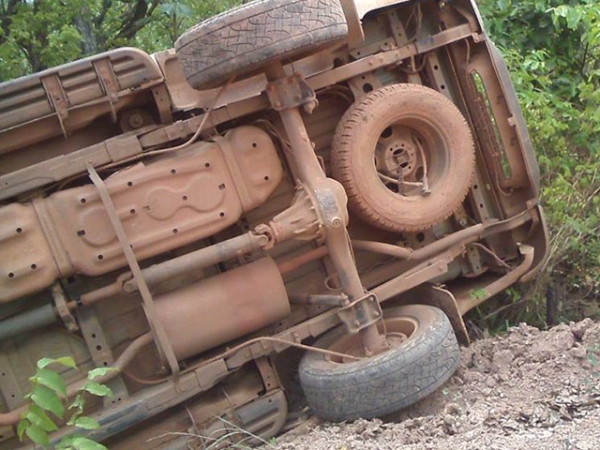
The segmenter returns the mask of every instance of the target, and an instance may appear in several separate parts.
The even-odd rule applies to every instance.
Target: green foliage
[[[197,22],[241,3],[241,0],[180,0],[174,1],[156,0],[0,0],[0,82],[55,66],[92,54],[123,46],[134,46],[150,52],[162,50],[172,46],[179,35]]]
[[[87,380],[77,391],[75,398],[69,403],[66,385],[61,374],[49,368],[52,365],[75,369],[76,365],[73,359],[68,357],[54,359],[44,358],[37,362],[37,371],[30,379],[32,386],[31,392],[25,397],[28,401],[27,409],[23,414],[17,430],[19,439],[23,441],[26,437],[39,446],[46,448],[50,445],[49,433],[58,430],[57,420],[64,420],[66,411],[71,412],[66,424],[80,430],[93,430],[99,428],[100,424],[94,419],[84,415],[86,393],[101,397],[112,396],[112,391],[106,386],[94,380],[106,375],[113,368],[97,368],[88,373]],[[106,447],[76,433],[64,437],[55,447],[58,450],[107,450]]]
[[[489,295],[486,289],[480,288],[478,289],[474,289],[470,291],[469,296],[470,294],[471,299],[476,300],[482,300],[486,299]]]
[[[502,310],[495,323],[501,327],[507,319],[512,323],[524,320],[543,326],[546,319],[544,312],[546,292],[551,288],[561,303],[557,320],[572,320],[584,316],[600,317],[600,30],[600,8],[595,0],[480,0],[480,7],[489,33],[504,55],[510,70],[537,154],[542,176],[542,198],[549,224],[551,237],[550,256],[545,271],[531,287],[522,293],[527,302],[516,302],[507,294],[499,305],[486,305],[487,310],[478,312],[486,318],[492,309],[512,304],[520,306]]]

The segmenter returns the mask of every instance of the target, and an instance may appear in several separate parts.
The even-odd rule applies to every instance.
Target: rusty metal
[[[297,107],[290,107],[279,111],[286,133],[293,149],[293,158],[295,162],[299,180],[306,185],[318,202],[320,217],[326,230],[325,238],[331,260],[336,269],[341,285],[351,301],[362,297],[364,291],[356,267],[353,263],[352,253],[347,235],[346,226],[348,222],[346,205],[347,197],[341,185],[333,180],[326,178],[315,154],[307,133],[303,120]],[[385,336],[380,335],[375,325],[361,329],[362,341],[367,354],[374,352],[385,346]],[[273,63],[267,70],[267,77],[271,82],[285,79],[286,75],[280,63]]]
[[[275,263],[269,257],[257,261],[181,289],[156,298],[156,317],[163,326],[174,353],[179,361],[259,329],[285,317],[290,313],[290,307],[285,287]],[[211,317],[211,321],[204,321],[200,327],[197,320],[204,317]]]
[[[120,86],[118,84],[118,80],[109,58],[94,60],[93,65],[95,70],[100,84],[109,102],[111,110],[111,115],[113,122],[117,123],[117,115],[116,104],[118,103]]]
[[[324,228],[321,217],[319,216],[317,200],[310,194],[307,188],[298,183],[291,207],[274,217],[268,226],[260,226],[257,231],[264,230],[266,234],[272,237],[271,245],[291,239],[305,240],[308,241],[323,237],[324,233]]]
[[[547,258],[547,233],[539,202],[539,171],[505,64],[482,31],[481,19],[472,1],[453,6],[429,0],[417,4],[403,0],[342,0],[350,33],[347,45],[318,49],[301,59],[256,69],[267,73],[202,92],[189,87],[173,49],[151,56],[133,49],[120,49],[0,85],[0,311],[2,332],[0,389],[10,412],[0,414],[0,427],[20,420],[24,380],[32,374],[9,358],[12,352],[22,360],[38,353],[36,338],[58,352],[74,353],[81,367],[110,365],[124,343],[134,341],[113,364],[133,375],[124,391],[120,380],[103,377],[119,391],[114,404],[94,405],[92,413],[104,426],[87,434],[117,450],[146,447],[156,432],[209,433],[224,425],[215,416],[270,436],[283,425],[288,407],[270,356],[291,347],[320,352],[342,361],[359,359],[355,356],[310,347],[305,342],[343,323],[354,335],[358,353],[367,357],[387,348],[377,316],[382,302],[431,304],[445,311],[462,343],[469,342],[461,315],[475,304],[469,292],[484,288],[488,297],[519,280],[532,278]],[[451,218],[422,233],[380,233],[347,211],[348,192],[332,178],[331,146],[336,127],[351,104],[377,88],[409,82],[435,89],[450,99],[467,119],[476,140],[477,168],[470,192]],[[401,174],[400,191],[426,193],[425,181]],[[165,436],[154,447],[177,448],[200,443]],[[95,179],[108,203],[84,176],[88,167],[97,169],[104,181]],[[169,376],[159,355],[172,347],[170,366],[179,379]],[[81,327],[87,346],[62,328]],[[415,163],[424,158],[417,147],[406,155]],[[54,443],[70,431],[65,426],[51,437]],[[82,384],[82,380],[68,386],[70,395]],[[394,172],[395,166],[381,168],[384,176]],[[15,340],[15,330],[32,334]],[[17,445],[13,436],[1,445]],[[418,16],[416,25],[408,19],[413,12]],[[156,325],[165,332],[156,339]]]
[[[485,235],[493,235],[496,231],[502,227],[506,227],[506,222],[494,223],[487,227],[479,224],[454,233],[416,250],[382,242],[355,240],[350,241],[354,250],[371,252],[388,255],[400,259],[418,261],[433,256],[454,245],[465,245],[473,241],[480,239]],[[327,247],[319,247],[295,258],[279,263],[280,271],[284,274],[292,272],[302,266],[326,256],[328,253]],[[513,228],[520,226],[531,217],[527,213],[509,222]]]
[[[470,341],[469,336],[455,297],[447,288],[443,287],[434,286],[430,284],[423,284],[403,294],[390,302],[394,304],[424,304],[434,306],[442,310],[448,316],[458,340],[461,344],[467,346]]]
[[[343,295],[296,295],[290,296],[290,301],[292,304],[307,305],[322,305],[332,307],[338,306],[339,307],[348,306],[349,302],[347,296],[342,294]]]
[[[307,112],[311,113],[317,105],[316,95],[314,91],[306,81],[301,73],[296,73],[294,75],[273,80],[268,83],[266,90],[270,103],[276,111],[281,111],[286,109],[304,106]]]
[[[165,124],[173,122],[173,105],[170,98],[166,84],[158,84],[152,88],[152,94],[154,98],[158,111],[161,123]]]
[[[421,284],[444,274],[448,271],[449,266],[464,250],[463,246],[457,245],[448,250],[429,261],[423,262],[404,273],[370,290],[376,295],[380,302],[393,298]]]
[[[359,13],[357,9],[356,1],[352,0],[339,0],[348,24],[348,43],[351,49],[358,46],[365,40],[365,34],[361,24]]]
[[[0,303],[9,299],[19,298],[22,292],[41,290],[52,283],[61,273],[48,242],[47,236],[42,225],[44,217],[37,214],[34,209],[17,203],[13,203],[4,207],[0,207],[0,247],[2,252],[7,255],[0,260]]]
[[[106,180],[106,185],[137,258],[144,259],[211,235],[235,223],[244,212],[248,212],[263,203],[279,184],[283,174],[273,143],[266,133],[256,127],[241,127],[228,133],[220,145],[205,143],[192,146],[186,156],[167,158],[115,174]],[[126,261],[104,209],[103,203],[92,185],[60,191],[47,198],[23,205],[13,204],[0,208],[0,217],[6,216],[12,230],[6,230],[13,244],[0,248],[0,270],[8,274],[0,283],[7,287],[0,292],[0,302],[35,292],[46,286],[59,276],[66,277],[73,274],[100,275],[124,266]],[[29,260],[20,262],[7,256],[16,250]],[[227,151],[222,150],[225,141],[232,143]]]
[[[61,84],[60,79],[56,73],[40,79],[41,82],[48,97],[48,100],[56,114],[58,120],[64,137],[69,137],[66,129],[65,122],[68,116],[69,103]]]
[[[250,232],[243,235],[209,246],[186,255],[175,258],[160,264],[154,265],[142,270],[142,272],[149,285],[156,285],[187,272],[196,271],[201,270],[212,265],[220,263],[232,258],[268,247],[269,241],[267,235]],[[124,291],[130,293],[138,289],[134,279],[125,282],[123,286]]]
[[[338,310],[338,316],[350,334],[356,334],[380,321],[382,317],[382,310],[379,302],[376,296],[371,293],[350,303],[342,308]]]
[[[54,300],[54,304],[56,311],[56,315],[60,318],[66,329],[70,332],[75,332],[79,330],[79,327],[69,308],[68,303],[63,290],[59,283],[52,286],[52,296]]]
[[[52,182],[66,176],[72,176],[85,171],[85,162],[98,167],[115,162],[106,153],[105,142],[78,150],[67,157],[61,156],[39,164],[24,168],[17,174],[0,175],[0,185],[12,188],[0,190],[0,200]],[[420,50],[412,43],[396,50],[382,52],[325,72],[317,74],[307,80],[308,84],[315,91],[385,67],[396,65],[403,60],[419,54]],[[205,115],[201,115],[149,132],[135,130],[139,138],[137,155],[141,154],[145,149],[166,144],[171,141],[188,137],[198,130]],[[200,131],[266,109],[270,104],[266,96],[252,96],[252,97],[229,104],[215,110],[211,115],[210,120]],[[465,25],[449,33],[432,36],[423,51],[430,51],[471,36],[472,32]]]
[[[106,213],[114,230],[133,276],[136,280],[143,302],[144,311],[149,324],[160,351],[167,361],[173,375],[177,378],[179,374],[180,370],[174,351],[169,341],[163,325],[157,319],[155,306],[152,295],[146,283],[131,245],[116,210],[108,189],[93,167],[89,166],[88,169],[91,180],[98,191]]]
[[[115,363],[114,356],[103,329],[93,308],[79,308],[76,312],[82,335],[87,346],[92,359],[96,367],[113,367]],[[129,397],[129,393],[121,375],[119,374],[107,382],[107,384],[113,392],[113,396],[104,398],[103,403],[105,407],[110,406]]]
[[[0,156],[11,153],[10,158],[2,159],[2,166],[20,153],[32,157],[37,149],[28,147],[61,135],[66,131],[72,136],[76,130],[81,130],[100,117],[111,112],[111,107],[104,91],[100,85],[93,66],[94,61],[108,58],[116,69],[116,74],[122,95],[119,100],[116,110],[125,109],[133,103],[141,103],[140,94],[149,87],[162,82],[163,78],[159,68],[150,56],[143,51],[131,48],[121,48],[80,60],[1,84],[0,89],[1,106],[0,111],[0,134],[2,138],[0,149]],[[42,80],[59,80],[64,97],[59,92],[58,86],[51,91],[58,93],[61,98],[58,110],[63,110],[63,106],[68,108],[67,120],[64,111],[61,119],[66,130],[56,118],[56,110],[46,93]]]
[[[526,245],[520,245],[519,249],[523,257],[522,262],[515,268],[506,274],[490,282],[484,279],[476,285],[469,285],[469,292],[462,292],[456,295],[457,301],[461,315],[474,308],[486,300],[513,285],[524,275],[529,271],[533,264],[535,252],[533,247]],[[470,295],[474,290],[483,294],[475,296]]]
[[[263,358],[258,358],[255,362],[259,371],[261,375],[266,392],[269,392],[278,389],[281,385],[276,369],[273,366],[269,358]]]
[[[292,273],[301,267],[314,261],[321,259],[327,255],[328,255],[328,250],[326,246],[321,246],[305,253],[299,256],[286,260],[282,262],[278,263],[279,271],[284,275]]]
[[[268,247],[269,241],[267,236],[251,232],[245,234],[161,263],[150,266],[142,270],[142,274],[148,285],[152,287],[171,279],[193,271],[199,271],[212,265],[224,262],[232,258]],[[75,309],[79,306],[88,306],[97,302],[111,298],[123,293],[132,293],[138,290],[137,282],[130,273],[125,273],[114,283],[82,295],[77,301],[71,302],[68,305],[71,310]]]

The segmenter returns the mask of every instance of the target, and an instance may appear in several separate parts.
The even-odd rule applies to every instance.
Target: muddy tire
[[[324,46],[345,39],[348,31],[345,17],[338,0],[258,0],[226,12],[200,23],[183,34],[175,43],[177,55],[189,84],[196,89],[205,89],[215,87],[222,84],[235,74],[238,79],[257,73],[258,69],[275,60],[293,60],[315,51]]]
[[[470,129],[461,113],[452,102],[436,91],[419,85],[397,84],[379,89],[368,94],[348,110],[337,127],[331,154],[333,176],[343,184],[347,192],[351,211],[365,221],[382,229],[396,232],[425,230],[448,218],[465,199],[471,185],[475,164],[474,143]]]
[[[450,378],[458,366],[460,358],[460,350],[450,323],[445,314],[435,307],[420,305],[410,305],[383,310],[389,335],[404,333],[408,338],[390,350],[376,356],[358,361],[341,361],[329,356],[309,351],[301,362],[299,370],[300,381],[308,402],[314,413],[324,419],[335,422],[383,416],[411,405],[435,391]],[[316,343],[317,347],[349,353],[348,349],[357,343],[351,344],[344,328],[339,327],[326,335]]]

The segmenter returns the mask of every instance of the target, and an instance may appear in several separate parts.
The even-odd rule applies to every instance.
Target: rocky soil
[[[586,320],[577,324],[561,325],[544,332],[524,324],[511,330],[504,336],[479,340],[463,350],[461,365],[454,377],[441,389],[429,398],[400,413],[382,420],[360,421],[342,424],[323,423],[313,416],[263,448],[282,450],[385,450],[389,449],[422,450],[600,450],[600,325]]]

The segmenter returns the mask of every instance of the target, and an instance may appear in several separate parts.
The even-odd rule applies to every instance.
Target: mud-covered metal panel
[[[264,258],[164,295],[156,299],[156,315],[163,325],[175,353],[180,360],[184,359],[242,336],[282,319],[290,314],[290,306],[285,287],[277,266],[271,258]],[[212,317],[199,326],[199,318]]]
[[[153,81],[162,82],[162,75],[157,65],[151,57],[143,51],[132,48],[121,48],[13,80],[0,84],[0,131],[53,114],[67,114],[69,109],[97,100],[109,97],[98,62],[105,60],[116,80],[115,91],[118,95],[126,95],[127,91],[137,88]],[[48,80],[56,80],[56,89],[49,88]]]
[[[140,164],[109,177],[105,182],[129,240],[138,259],[146,258],[210,235],[234,223],[243,212],[224,158],[216,145],[204,144],[184,154],[146,165]],[[48,198],[48,208],[61,243],[68,253],[75,272],[90,275],[99,275],[121,267],[125,264],[124,255],[98,192],[94,186],[90,185],[60,192]]]
[[[210,236],[237,222],[243,214],[261,205],[274,191],[282,179],[283,170],[272,140],[265,132],[255,127],[246,126],[232,130],[217,143],[205,143],[193,144],[187,149],[163,155],[149,163],[141,163],[108,177],[105,182],[136,257],[142,260]],[[93,276],[101,275],[125,266],[126,262],[123,252],[96,188],[91,184],[58,192],[47,198],[24,206],[14,204],[0,209],[0,216],[7,239],[14,234],[14,244],[0,246],[0,269],[4,274],[0,287],[0,301],[7,301],[37,291],[51,283],[59,274],[64,277],[75,273]],[[24,277],[33,263],[47,271],[44,277],[36,277],[33,283],[17,283],[18,275]],[[24,261],[18,264],[11,262],[14,252]],[[48,269],[54,259],[58,268]],[[16,233],[18,227],[29,232]],[[35,252],[43,252],[44,259]]]
[[[46,237],[43,232],[32,204],[23,205],[19,204],[12,204],[0,209],[0,302],[19,297],[21,293],[27,291],[32,292],[40,290],[51,283],[59,276],[59,272]]]
[[[149,164],[140,164],[109,177],[106,184],[126,233],[138,259],[144,259],[209,236],[235,223],[244,212],[260,205],[276,187],[282,177],[282,170],[272,141],[260,130],[250,127],[231,131],[224,140],[229,144],[226,149],[211,142],[192,146],[189,151],[175,153]],[[96,188],[90,185],[57,193],[48,199],[48,207],[55,223],[60,240],[69,255],[75,272],[90,275],[99,275],[124,266],[125,258]],[[243,155],[251,151],[255,157],[247,162]],[[256,179],[257,164],[260,163],[260,180]]]

